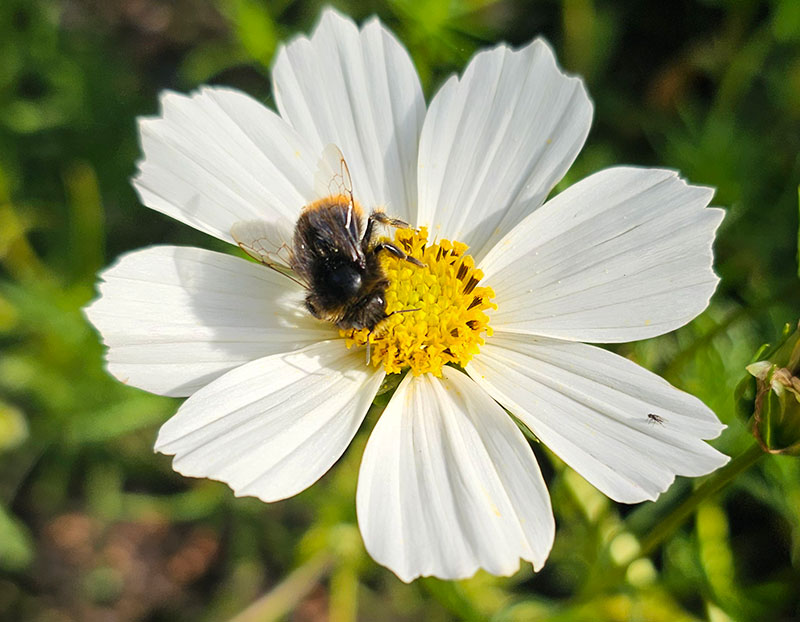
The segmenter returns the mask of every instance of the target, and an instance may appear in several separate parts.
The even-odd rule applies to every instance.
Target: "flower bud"
[[[748,366],[747,371],[756,378],[757,386],[754,414],[754,435],[764,451],[777,454],[800,455],[800,377],[800,325],[767,360],[759,361]]]

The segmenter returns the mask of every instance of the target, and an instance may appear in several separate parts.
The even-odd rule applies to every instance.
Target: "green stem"
[[[456,615],[458,619],[467,622],[479,622],[486,619],[467,595],[460,584],[454,581],[441,580],[434,577],[419,578],[419,584],[424,589],[447,610]]]
[[[589,581],[581,593],[571,600],[571,606],[586,602],[598,595],[618,585],[623,579],[631,563],[637,559],[647,556],[657,549],[688,518],[692,515],[700,504],[711,497],[756,462],[765,453],[757,444],[753,445],[716,472],[704,482],[687,498],[673,509],[645,536],[641,539],[640,547],[635,556],[617,565],[611,561],[608,549],[601,557],[600,564],[610,564],[602,572]],[[629,526],[622,531],[634,532]]]
[[[356,622],[358,615],[358,599],[359,577],[357,571],[352,564],[346,563],[338,566],[333,572],[331,576],[329,590],[329,622]]]
[[[691,515],[701,503],[712,496],[733,480],[741,473],[757,462],[764,454],[763,450],[755,443],[748,450],[736,457],[724,467],[715,472],[712,476],[700,485],[692,494],[676,507],[652,530],[641,540],[640,556],[645,556],[651,553],[685,521]]]
[[[328,573],[333,565],[333,560],[329,553],[320,553],[303,564],[290,573],[286,579],[234,617],[228,622],[267,622],[282,619],[297,606],[300,602]]]

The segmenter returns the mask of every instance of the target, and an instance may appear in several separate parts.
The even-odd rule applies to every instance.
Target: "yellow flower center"
[[[395,244],[411,256],[427,265],[420,267],[386,252],[381,255],[381,264],[390,283],[385,292],[387,318],[378,324],[371,333],[367,329],[340,331],[341,336],[346,337],[347,347],[364,346],[369,339],[373,366],[383,365],[387,373],[398,373],[407,368],[415,375],[431,373],[440,377],[442,367],[448,363],[465,366],[484,343],[483,336],[492,334],[486,309],[497,307],[491,300],[495,294],[489,287],[477,287],[483,273],[475,267],[473,258],[465,253],[468,247],[464,243],[441,240],[435,244],[427,245],[427,229],[423,226],[419,231],[399,228],[395,234]]]

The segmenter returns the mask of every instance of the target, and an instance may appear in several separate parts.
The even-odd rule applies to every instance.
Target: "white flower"
[[[466,243],[479,271],[454,247],[453,254],[487,290],[468,344],[456,329],[451,340],[464,370],[442,365],[445,341],[408,342],[441,312],[465,322],[463,299],[447,298],[435,275],[423,297],[435,306],[417,312],[393,316],[392,334],[428,362],[405,376],[369,438],[358,478],[358,520],[369,554],[407,582],[419,576],[468,577],[480,568],[505,576],[518,570],[520,557],[541,569],[554,539],[554,520],[547,491],[530,446],[503,407],[509,410],[558,456],[611,499],[629,504],[655,498],[679,475],[699,477],[728,461],[702,440],[716,437],[724,427],[703,403],[628,360],[580,341],[614,343],[654,337],[686,324],[706,307],[718,281],[712,269],[712,241],[724,212],[706,208],[714,191],[688,184],[669,170],[621,167],[600,171],[544,203],[577,155],[589,131],[593,107],[580,80],[561,73],[547,44],[539,39],[516,52],[503,45],[475,55],[461,78],[450,77],[426,109],[420,84],[407,52],[375,18],[359,30],[350,20],[329,9],[311,38],[298,37],[280,50],[272,73],[278,115],[239,91],[206,87],[191,95],[164,94],[161,116],[140,121],[143,160],[134,183],[145,205],[228,242],[235,223],[257,220],[289,233],[302,208],[314,200],[313,181],[319,154],[334,142],[347,158],[357,201],[367,209],[376,206],[430,232],[432,238]],[[391,365],[408,366],[410,359],[383,354],[367,367],[364,350],[329,324],[313,319],[302,305],[304,289],[282,275],[252,261],[196,248],[157,246],[129,253],[101,275],[100,296],[86,311],[108,346],[108,369],[116,378],[157,394],[190,397],[160,431],[156,450],[175,456],[174,468],[185,475],[223,480],[238,494],[273,501],[295,495],[320,478],[346,450]],[[416,287],[411,276],[392,281],[399,287]],[[404,230],[419,247],[425,242],[418,234]],[[433,259],[427,268],[447,270]]]

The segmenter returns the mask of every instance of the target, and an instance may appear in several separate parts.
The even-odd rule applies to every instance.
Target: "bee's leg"
[[[415,265],[422,267],[426,267],[426,264],[407,254],[401,249],[395,245],[389,242],[382,242],[374,245],[374,252],[377,253],[383,250],[385,250],[391,253],[397,257]]]
[[[369,365],[371,361],[371,340],[372,332],[374,332],[370,330],[367,337],[366,348],[366,365]]]
[[[377,210],[373,210],[369,216],[368,221],[376,221],[383,225],[401,228],[410,228],[409,224],[402,220],[387,216],[383,211]]]
[[[367,246],[371,242],[375,223],[379,223],[387,226],[391,226],[399,228],[409,228],[409,226],[406,222],[399,219],[392,218],[388,216],[383,212],[379,210],[373,210],[367,220],[367,224],[362,239],[362,243]]]
[[[393,311],[393,312],[387,315],[385,319],[387,319],[395,315],[396,314],[400,314],[413,312],[422,310],[419,308],[413,308],[411,309],[406,309]]]
[[[368,247],[372,240],[373,232],[375,221],[374,216],[375,212],[373,211],[371,215],[368,217],[366,226],[361,240],[363,249],[364,248]]]

